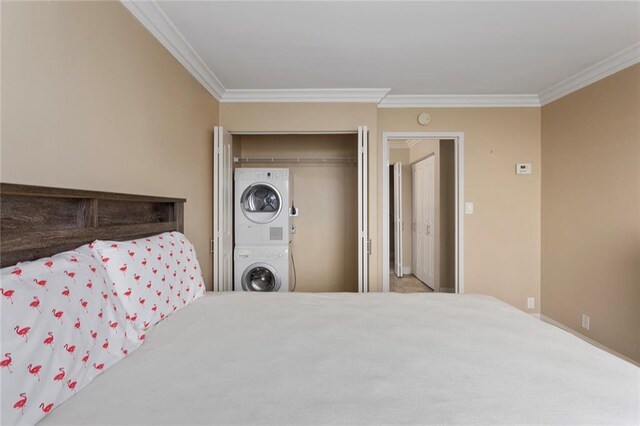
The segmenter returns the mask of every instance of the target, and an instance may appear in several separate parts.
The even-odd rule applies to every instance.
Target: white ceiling
[[[227,89],[390,88],[392,94],[467,95],[536,94],[639,41],[640,37],[640,2],[264,2],[221,2],[167,1],[158,5],[209,69]]]

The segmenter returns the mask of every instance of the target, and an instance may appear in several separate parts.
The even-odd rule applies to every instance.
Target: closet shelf
[[[253,157],[249,158],[245,157],[234,157],[234,162],[237,163],[339,163],[344,164],[357,163],[357,158],[353,157],[321,157],[311,158],[293,157],[289,158],[277,157]]]

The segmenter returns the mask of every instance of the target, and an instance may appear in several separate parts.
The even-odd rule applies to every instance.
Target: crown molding
[[[221,100],[225,92],[225,87],[199,56],[172,22],[157,4],[155,1],[145,1],[121,0],[121,2],[164,47],[199,81],[211,95],[219,101]]]
[[[640,62],[640,41],[626,48],[603,60],[543,91],[539,95],[541,106],[543,106],[593,83],[628,67]]]
[[[223,102],[310,102],[371,103],[379,103],[381,99],[391,90],[386,88],[360,89],[258,89],[254,90],[236,89],[227,89],[221,101]]]
[[[378,108],[404,108],[527,107],[538,107],[543,106],[619,71],[640,62],[640,41],[543,91],[539,94],[505,95],[387,95],[390,89],[280,89],[250,90],[238,89],[226,90],[221,82],[191,46],[173,23],[155,1],[120,0],[130,12],[205,88],[218,102],[329,102],[378,103]]]
[[[534,94],[526,94],[524,95],[388,95],[379,104],[379,108],[428,108],[477,107],[540,107],[538,96]]]

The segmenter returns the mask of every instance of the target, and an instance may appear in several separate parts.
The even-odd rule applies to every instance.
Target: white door
[[[368,131],[367,126],[360,126],[358,129],[358,228],[359,232],[358,237],[358,292],[363,293],[368,292],[368,257],[370,253],[370,243],[368,237],[368,139]]]
[[[418,252],[419,229],[418,226],[418,187],[416,182],[417,180],[418,168],[414,163],[412,166],[412,189],[411,204],[412,212],[411,235],[412,258],[411,261],[412,274],[418,278],[420,273],[417,266]]]
[[[424,204],[425,212],[426,234],[425,238],[426,256],[426,265],[425,270],[426,278],[425,283],[432,288],[434,288],[435,280],[435,156],[431,156],[424,160],[426,164],[424,182],[426,189],[425,206]]]
[[[424,213],[424,200],[425,198],[423,180],[424,182],[424,170],[425,166],[422,161],[412,165],[412,190],[413,194],[412,201],[412,241],[413,245],[412,260],[412,272],[420,281],[426,282],[425,273],[425,243],[424,245],[426,228]]]
[[[231,291],[233,287],[232,274],[233,249],[232,244],[233,230],[232,223],[233,201],[232,136],[221,127],[215,126],[214,132],[213,185],[214,189],[213,222],[214,237],[212,243],[212,249],[214,269],[213,274],[213,287],[215,291]]]
[[[400,278],[403,277],[403,228],[402,215],[403,217],[402,204],[403,199],[402,194],[402,163],[395,163],[393,167],[394,171],[394,206],[393,211],[394,233],[394,267],[396,276]]]
[[[432,288],[434,287],[435,266],[435,157],[431,156],[413,165],[412,170],[413,197],[412,204],[412,246],[413,250],[412,257],[412,273],[420,280]]]

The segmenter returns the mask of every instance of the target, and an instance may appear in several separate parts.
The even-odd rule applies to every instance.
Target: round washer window
[[[248,219],[255,223],[265,224],[271,222],[278,216],[282,208],[281,197],[276,188],[271,185],[264,183],[257,183],[246,188],[241,197],[241,207],[244,214]]]
[[[279,290],[281,282],[280,278],[273,268],[266,264],[255,264],[246,269],[242,277],[242,286],[245,291],[266,292],[276,292]]]

